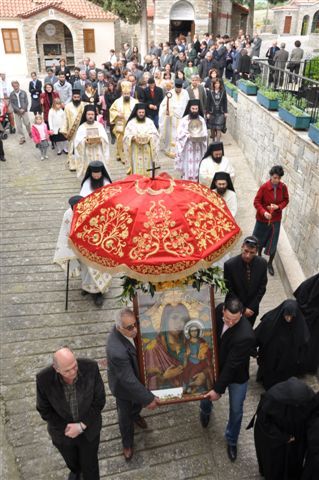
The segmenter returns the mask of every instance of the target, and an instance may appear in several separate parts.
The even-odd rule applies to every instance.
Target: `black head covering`
[[[235,192],[233,184],[230,176],[229,173],[225,172],[216,172],[213,178],[210,189],[213,190],[216,188],[215,183],[218,180],[226,180],[227,182],[227,189]]]
[[[315,397],[315,392],[306,384],[302,381],[295,377],[291,377],[286,381],[278,383],[269,389],[266,394],[271,397],[278,402],[288,405],[300,406],[306,404],[312,404]]]
[[[201,107],[201,103],[199,99],[191,99],[189,100],[184,113],[184,116],[189,115],[190,111],[190,107],[193,106],[198,106],[199,108],[199,115],[203,117],[204,115]]]
[[[91,173],[94,172],[102,172],[102,177],[106,178],[111,184],[112,182],[112,181],[104,165],[101,161],[92,161],[88,166],[84,177],[81,184],[82,187],[84,183],[87,179],[91,177]]]
[[[147,107],[145,103],[136,103],[127,121],[127,123],[134,118],[138,117],[137,116],[137,110],[141,109],[145,110],[145,115],[147,111]]]
[[[72,209],[73,211],[73,208],[80,200],[84,198],[84,197],[79,195],[75,195],[75,196],[70,197],[68,201],[68,202]]]
[[[95,121],[96,119],[96,107],[94,105],[88,104],[84,107],[84,109],[81,120],[81,125],[86,122],[86,113],[90,111],[94,112],[95,114]]]
[[[275,338],[283,325],[285,325],[284,315],[292,315],[293,319],[291,323],[291,327],[294,333],[294,342],[295,340],[294,348],[298,349],[309,341],[309,331],[304,318],[299,308],[296,300],[289,299],[280,304],[280,305],[263,316],[259,325],[255,331],[257,339],[257,343],[265,346]]]
[[[296,290],[294,294],[299,306],[304,314],[307,318],[307,320],[310,318],[314,320],[317,319],[319,322],[319,273],[303,281]]]
[[[181,79],[176,79],[175,82],[175,87],[180,88],[184,87],[183,86],[183,80]]]
[[[208,157],[211,156],[214,151],[222,150],[222,156],[224,156],[224,149],[223,142],[212,142],[208,147],[203,157],[203,159]]]
[[[81,90],[76,88],[73,88],[72,91],[72,95],[77,94],[81,95]]]

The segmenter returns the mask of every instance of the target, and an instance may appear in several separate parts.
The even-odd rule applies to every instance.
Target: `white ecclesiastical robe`
[[[236,217],[238,205],[237,202],[237,197],[236,193],[232,190],[227,189],[225,193],[222,197],[231,213],[234,218]],[[212,266],[217,266],[223,269],[224,267],[224,263],[231,258],[231,252],[228,252],[216,262]],[[217,193],[216,189],[212,190]]]
[[[91,178],[87,178],[83,184],[80,191],[79,195],[83,197],[85,197],[89,195],[94,191],[91,186]],[[107,185],[110,183],[105,177],[103,180],[103,186]]]
[[[151,172],[146,171],[152,167],[152,162],[157,163],[159,146],[159,134],[151,118],[145,117],[145,122],[139,122],[135,117],[127,123],[124,133],[123,148],[125,157],[130,163],[131,174],[139,174],[147,176],[151,176]]]
[[[173,95],[170,97],[166,94],[160,105],[159,114],[159,131],[165,155],[171,158],[175,158],[176,150],[176,137],[179,124],[184,115],[189,99],[189,95],[186,90],[182,89],[178,95],[174,89],[167,93]]]
[[[215,162],[211,156],[207,156],[209,157],[204,158],[201,163],[199,169],[199,183],[205,185],[210,188],[215,173],[220,172],[225,172],[229,174],[234,183],[235,172],[233,167],[230,161],[227,157],[223,156],[220,163]]]
[[[109,143],[107,134],[103,126],[99,122],[95,121],[92,125],[85,122],[79,127],[74,140],[75,160],[75,165],[78,178],[83,178],[90,162],[95,161],[101,161],[107,170],[107,165],[109,161]],[[93,130],[96,132],[99,139],[99,143],[88,143],[88,139],[90,138],[90,134]]]
[[[69,261],[69,278],[75,278],[81,276],[82,282],[82,289],[90,293],[103,293],[107,292],[112,279],[111,275],[107,273],[103,273],[97,270],[87,266],[82,262],[78,258],[68,243],[73,216],[73,212],[70,207],[64,214],[55,251],[53,263],[57,264],[62,268],[64,272],[67,272],[67,266]]]
[[[198,173],[200,161],[205,153],[207,146],[207,130],[206,123],[203,117],[197,116],[201,123],[201,130],[200,141],[196,141],[191,135],[189,129],[189,123],[191,120],[188,114],[180,122],[177,133],[176,142],[176,148],[175,169],[180,171],[183,179],[197,181],[198,179]]]
[[[65,137],[68,141],[68,159],[69,169],[72,171],[76,170],[75,164],[74,149],[74,140],[83,115],[84,108],[86,104],[85,102],[81,102],[78,106],[74,106],[73,102],[69,102],[65,107],[64,111],[65,113],[65,122],[60,131]]]

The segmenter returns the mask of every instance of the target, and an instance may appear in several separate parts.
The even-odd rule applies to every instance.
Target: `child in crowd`
[[[68,152],[67,141],[63,134],[59,130],[63,127],[65,120],[66,115],[64,110],[62,108],[62,104],[60,99],[56,98],[53,102],[52,108],[49,110],[48,121],[50,129],[53,131],[52,140],[57,146],[57,155],[61,155],[63,151],[66,155]]]
[[[31,132],[32,138],[38,149],[39,147],[41,156],[41,160],[48,159],[47,151],[49,144],[49,135],[54,132],[48,130],[47,126],[44,121],[42,115],[37,113],[35,116],[34,124],[32,125]]]

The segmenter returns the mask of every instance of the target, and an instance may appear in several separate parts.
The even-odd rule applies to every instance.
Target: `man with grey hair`
[[[206,111],[206,107],[207,99],[206,90],[203,85],[201,85],[200,81],[200,77],[198,74],[195,74],[191,75],[191,85],[185,90],[188,92],[190,100],[196,99],[200,100],[201,107],[203,112],[205,113]]]
[[[105,394],[104,385],[96,362],[85,358],[76,359],[74,353],[66,346],[54,352],[52,365],[40,371],[36,376],[37,396],[36,407],[42,418],[48,425],[48,431],[54,445],[60,452],[70,470],[68,480],[99,480],[98,452],[102,422],[101,412],[105,404]]]
[[[144,406],[151,410],[157,408],[157,398],[139,381],[139,371],[136,348],[134,340],[137,334],[137,324],[135,316],[132,310],[125,308],[119,312],[115,325],[108,339],[106,350],[107,358],[107,370],[109,386],[112,393],[116,399],[120,431],[122,439],[123,449],[123,454],[126,461],[131,460],[133,453],[134,423],[143,429],[147,429],[147,424],[144,418],[139,414]]]
[[[280,44],[280,50],[278,50],[275,54],[273,59],[274,63],[274,66],[281,69],[285,69],[289,57],[289,53],[286,49],[285,51],[286,44],[284,42]],[[276,69],[274,78],[275,86],[275,87],[280,86],[282,86],[284,75],[282,71]]]

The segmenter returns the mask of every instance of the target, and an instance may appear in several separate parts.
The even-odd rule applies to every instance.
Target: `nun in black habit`
[[[260,474],[267,480],[300,480],[301,477],[306,446],[306,423],[309,418],[315,402],[315,393],[308,385],[293,376],[288,380],[275,385],[262,395],[257,409],[254,430],[255,445]],[[251,428],[254,423],[254,417],[247,428]]]
[[[302,282],[294,293],[294,295],[303,314],[309,330],[310,336],[305,362],[305,372],[311,373],[315,373],[319,366],[319,273]]]
[[[302,475],[301,480],[319,480],[319,391],[316,395],[315,403],[315,407],[307,423],[306,442],[307,446],[304,466]]]
[[[301,374],[303,370],[303,363],[306,355],[307,343],[309,339],[309,331],[303,316],[295,300],[286,300],[277,307],[264,315],[255,331],[258,350],[257,359],[258,366],[257,381],[261,381],[266,390],[276,383],[286,380],[291,376]]]

